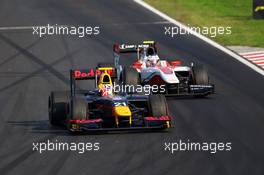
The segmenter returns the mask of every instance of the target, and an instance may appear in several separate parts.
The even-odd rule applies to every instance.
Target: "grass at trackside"
[[[228,26],[232,27],[232,35],[219,35],[212,39],[224,45],[236,45],[249,46],[264,47],[264,20],[254,20],[252,17],[252,0],[145,0],[146,2],[177,20],[187,25],[194,26],[204,27],[219,26],[228,27]]]

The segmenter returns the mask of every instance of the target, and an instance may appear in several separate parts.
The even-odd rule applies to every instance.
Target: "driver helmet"
[[[103,86],[100,90],[101,96],[104,97],[112,98],[113,96],[113,90],[111,86],[107,85],[103,85]]]
[[[146,53],[147,59],[146,63],[147,67],[156,66],[159,61],[159,58],[157,54],[156,53],[155,48],[151,47],[148,47]]]

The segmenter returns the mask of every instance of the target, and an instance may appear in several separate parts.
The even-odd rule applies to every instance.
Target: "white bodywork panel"
[[[162,61],[161,59],[159,66],[149,67],[144,66],[141,70],[141,82],[148,81],[155,75],[159,75],[166,83],[172,84],[176,84],[180,82],[179,81],[174,72],[174,69],[170,67],[167,66],[166,61]]]
[[[189,71],[187,72],[191,71],[191,68],[187,66],[178,66],[173,69],[173,70],[177,72],[178,71]]]

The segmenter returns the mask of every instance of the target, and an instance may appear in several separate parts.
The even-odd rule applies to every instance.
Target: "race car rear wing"
[[[139,52],[139,50],[143,48],[149,47],[153,46],[152,47],[156,48],[156,42],[154,41],[145,41],[141,44],[135,44],[137,45],[133,44],[114,44],[113,49],[114,52],[118,54],[123,53],[131,53],[135,52],[133,53]]]
[[[114,44],[113,47],[113,52],[114,64],[117,70],[117,75],[118,79],[119,79],[121,71],[122,71],[122,66],[120,64],[120,54],[123,53],[137,53],[137,58],[139,61],[140,57],[140,53],[141,49],[147,48],[150,47],[154,47],[157,53],[157,43],[154,41],[145,41],[141,44],[136,44],[138,45],[132,44]]]
[[[111,67],[102,67],[100,68],[92,69],[94,68],[89,69],[82,69],[70,70],[70,81],[71,95],[73,96],[75,95],[76,87],[76,81],[81,80],[95,80],[95,88],[97,88],[98,80],[103,73],[105,73],[109,74],[112,79],[115,79],[116,77],[116,69]]]
[[[110,78],[115,78],[115,68],[109,67],[101,67],[103,68],[91,69],[75,70],[71,70],[70,73],[71,78],[75,80],[87,80],[92,79],[92,80],[98,77],[103,73],[107,73],[112,77]]]

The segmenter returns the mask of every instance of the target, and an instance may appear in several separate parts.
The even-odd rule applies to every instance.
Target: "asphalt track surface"
[[[132,1],[116,0],[112,1],[106,0],[29,0],[25,1],[15,0],[0,0],[0,27],[43,25],[51,24],[92,26],[97,25],[101,27],[101,35],[81,38],[74,36],[51,36],[40,38],[32,34],[32,30],[0,30],[0,119],[0,174],[87,174],[186,174],[221,175],[250,174],[259,175],[264,174],[264,92],[264,78],[260,75],[231,57],[200,40],[191,36],[179,36],[172,38],[165,36],[163,27],[170,24],[163,24],[164,20],[139,6]],[[66,131],[51,127],[48,122],[47,99],[50,91],[68,89],[68,80],[67,71],[71,68],[83,68],[96,66],[97,61],[112,61],[112,43],[117,42],[121,43],[126,42],[137,43],[147,39],[155,40],[160,43],[160,55],[165,58],[180,58],[186,61],[194,61],[205,65],[210,73],[212,82],[216,85],[217,94],[205,99],[169,99],[169,107],[174,119],[174,128],[164,133],[116,133],[92,135],[71,135]],[[177,152],[172,155],[164,151],[164,142],[176,142],[181,139],[187,141],[188,139],[194,142],[232,142],[232,150],[227,152],[220,152],[213,154],[206,152]],[[64,142],[100,142],[100,151],[81,154],[74,152],[47,152],[40,154],[32,149],[32,143],[49,140]],[[131,59],[125,58],[123,64],[129,64]]]

